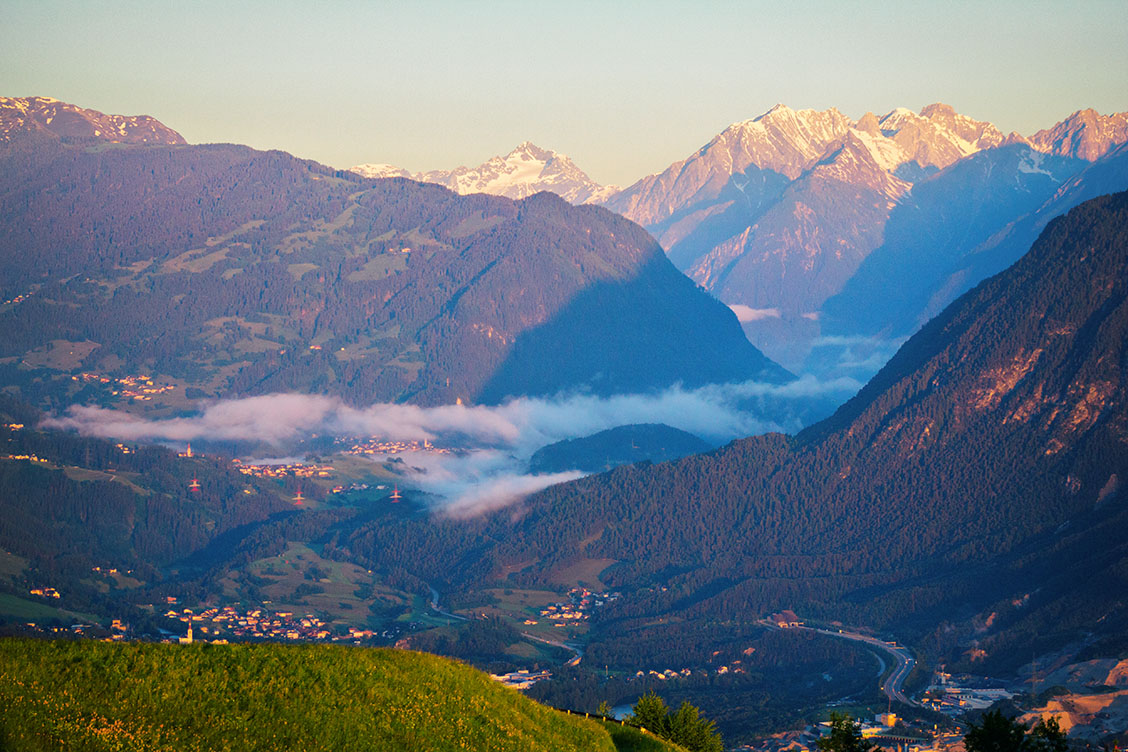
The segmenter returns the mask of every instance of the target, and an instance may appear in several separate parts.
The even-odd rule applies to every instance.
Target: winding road
[[[886,642],[873,637],[845,630],[833,630],[808,627],[797,627],[826,635],[863,643],[892,657],[895,661],[894,668],[881,684],[881,690],[890,700],[919,708],[919,704],[904,695],[903,686],[905,681],[917,664],[908,649],[893,642]]]
[[[892,701],[920,708],[920,704],[906,696],[903,689],[905,681],[916,665],[916,661],[908,649],[893,642],[889,642],[845,629],[827,629],[804,626],[795,626],[787,629],[799,629],[816,632],[825,635],[862,643],[880,652],[878,658],[882,665],[880,675],[885,673],[885,663],[880,654],[890,656],[894,662],[894,667],[881,684],[881,691]]]
[[[441,615],[463,621],[467,621],[468,617],[446,611],[441,609],[439,604],[440,594],[434,587],[428,585],[431,595],[431,599],[430,606],[432,610]]]
[[[521,632],[522,637],[571,651],[575,656],[565,663],[566,666],[574,666],[580,663],[584,654],[581,646],[543,638],[526,632]]]
[[[522,637],[571,651],[575,655],[564,665],[569,666],[577,665],[583,658],[583,650],[581,646],[562,642],[540,637],[526,632],[521,632]],[[463,621],[467,621],[468,617],[443,610],[440,606],[440,594],[433,586],[428,586],[431,594],[430,606],[433,611],[444,616]]]

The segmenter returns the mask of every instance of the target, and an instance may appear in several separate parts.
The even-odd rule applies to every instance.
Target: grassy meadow
[[[25,750],[297,750],[585,750],[671,750],[676,748],[638,731],[562,713],[540,705],[467,665],[429,655],[405,651],[318,645],[179,645],[0,639],[0,749],[21,752]]]

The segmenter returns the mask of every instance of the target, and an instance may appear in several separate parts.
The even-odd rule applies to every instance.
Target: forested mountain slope
[[[155,446],[129,447],[101,439],[81,437],[58,431],[36,431],[33,427],[42,416],[32,409],[0,394],[0,550],[26,559],[46,580],[68,582],[89,578],[92,565],[136,570],[138,579],[154,578],[162,567],[196,553],[223,534],[270,519],[281,519],[298,510],[274,484],[240,474],[228,461],[213,457],[182,457],[167,448]],[[80,597],[74,589],[66,595]]]
[[[925,632],[941,622],[970,618],[997,599],[1029,596],[1026,618],[1042,619],[1068,601],[1083,621],[1100,634],[1122,633],[1128,623],[1128,604],[1121,599],[1073,597],[1083,591],[1126,592],[1128,500],[1119,490],[1128,470],[1128,412],[1125,397],[1128,332],[1128,193],[1091,200],[1050,224],[1028,254],[1010,269],[973,289],[910,339],[881,372],[834,416],[792,438],[776,434],[739,440],[713,453],[659,465],[632,466],[551,488],[528,499],[518,516],[509,511],[479,523],[473,534],[494,542],[483,548],[448,546],[445,556],[461,556],[468,576],[481,577],[483,563],[519,582],[541,581],[581,558],[616,563],[601,576],[614,587],[636,592],[617,607],[622,627],[672,612],[691,620],[758,616],[788,607],[809,615]],[[377,535],[369,530],[356,547],[378,560]],[[456,534],[450,529],[415,531],[425,537]],[[412,544],[397,530],[401,547]]]
[[[286,391],[328,392],[355,402],[398,399],[421,402],[496,401],[508,396],[582,389],[605,393],[750,379],[785,380],[790,376],[747,343],[733,314],[676,271],[653,240],[638,226],[597,207],[574,207],[547,193],[518,202],[484,195],[460,196],[440,187],[403,180],[371,180],[278,153],[227,145],[120,144],[92,136],[48,138],[20,131],[0,147],[0,257],[4,265],[0,311],[0,377],[40,404],[66,404],[79,394],[79,374],[158,376],[199,397]],[[109,394],[85,390],[83,401],[114,401]]]

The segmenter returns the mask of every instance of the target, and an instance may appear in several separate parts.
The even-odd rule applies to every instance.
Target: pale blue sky
[[[46,95],[105,112],[153,115],[194,142],[227,141],[283,150],[342,168],[361,162],[387,162],[415,170],[476,164],[527,139],[568,154],[597,181],[627,184],[688,155],[731,122],[759,115],[777,102],[820,109],[835,106],[851,117],[942,101],[1008,131],[1033,132],[1087,106],[1105,113],[1128,110],[1128,0],[915,3],[747,2],[369,2],[54,2],[50,0],[0,0],[0,96]]]

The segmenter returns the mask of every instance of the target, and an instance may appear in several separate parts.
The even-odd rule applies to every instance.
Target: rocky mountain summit
[[[1040,152],[1075,157],[1089,161],[1095,161],[1116,146],[1128,142],[1128,112],[1103,116],[1091,109],[1085,109],[1077,112],[1051,128],[1037,132],[1029,139],[1029,143]]]

